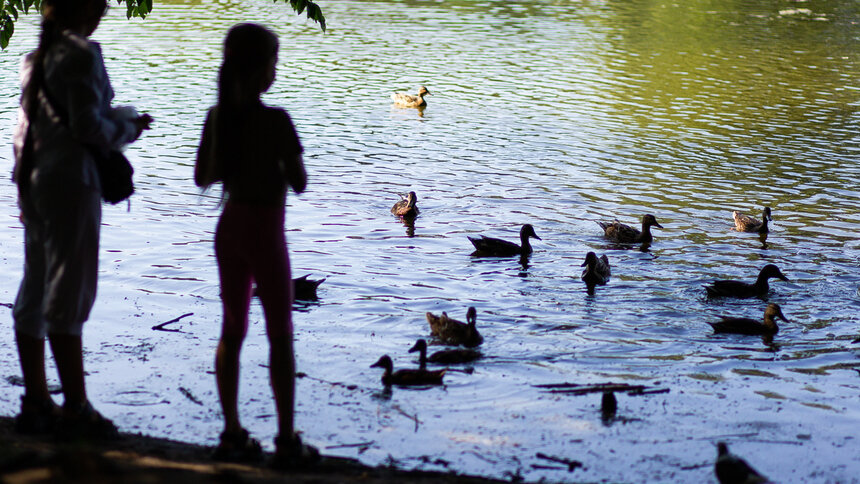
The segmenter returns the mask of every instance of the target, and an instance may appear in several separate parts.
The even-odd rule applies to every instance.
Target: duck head
[[[471,306],[467,309],[466,318],[467,322],[471,327],[475,327],[476,323],[476,318],[477,312],[475,308],[476,307]]]
[[[410,191],[407,196],[407,204],[410,208],[415,206],[417,202],[417,196],[415,192],[414,191]]]
[[[383,355],[378,361],[369,367],[376,367],[383,368],[387,374],[392,372],[393,368],[393,363],[391,359],[388,355]]]
[[[765,320],[772,320],[778,318],[786,322],[790,322],[784,315],[781,310],[781,308],[778,304],[774,303],[770,303],[767,307],[765,311]]]
[[[647,214],[643,216],[642,221],[643,228],[652,226],[657,227],[662,229],[663,228],[657,221],[656,217],[651,214]]]
[[[426,353],[427,348],[427,344],[425,339],[421,338],[423,339],[418,339],[414,345],[407,351],[410,353],[417,352],[422,353]]]
[[[767,279],[773,278],[777,278],[784,281],[789,282],[789,280],[780,270],[776,265],[772,264],[768,264],[762,268],[761,272],[759,277]]]
[[[590,267],[590,268],[596,266],[598,259],[595,252],[588,252],[586,255],[585,262],[580,266],[583,267],[587,266]]]
[[[426,95],[431,95],[431,94],[427,88],[423,86],[420,86],[418,93],[419,96],[422,97]]]
[[[530,224],[525,224],[521,229],[520,233],[520,237],[523,241],[529,237],[534,238],[538,240],[542,240],[535,232],[533,226]]]
[[[771,211],[770,207],[765,206],[763,209],[763,220],[773,221],[772,220]]]

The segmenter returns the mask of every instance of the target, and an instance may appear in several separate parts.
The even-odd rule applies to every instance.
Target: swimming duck
[[[520,231],[520,245],[500,239],[483,236],[479,238],[475,237],[467,237],[476,249],[471,255],[475,256],[504,257],[531,254],[533,250],[528,239],[531,237],[542,240],[535,232],[531,224],[524,224]]]
[[[469,307],[466,315],[467,323],[463,323],[451,318],[444,311],[439,317],[429,312],[426,313],[426,318],[430,326],[431,334],[445,344],[458,345],[462,345],[468,347],[475,347],[479,345],[483,342],[483,338],[476,328],[476,309],[473,307]]]
[[[610,265],[607,256],[603,254],[599,259],[594,252],[588,252],[586,256],[585,261],[581,266],[586,267],[582,272],[581,279],[586,283],[589,294],[593,293],[595,285],[603,285],[607,283],[611,275]]]
[[[391,359],[388,355],[384,355],[370,367],[382,367],[385,371],[382,377],[382,383],[387,386],[394,385],[404,386],[423,385],[440,385],[446,370],[430,371],[423,369],[400,369],[393,372],[393,363]]]
[[[401,92],[396,92],[391,94],[391,98],[396,106],[408,108],[421,108],[426,107],[426,102],[424,99],[424,95],[430,95],[430,93],[424,86],[420,86],[417,96]]]
[[[325,278],[317,280],[308,279],[309,274],[293,279],[294,297],[297,300],[310,301],[314,301],[318,300],[317,289],[326,279]]]
[[[650,230],[651,226],[663,228],[657,221],[654,215],[647,214],[642,217],[642,231],[638,230],[630,226],[623,224],[616,220],[612,222],[597,221],[597,223],[603,228],[606,237],[616,242],[623,243],[636,243],[649,244],[654,240]]]
[[[728,333],[748,335],[773,335],[778,333],[778,327],[774,318],[779,318],[786,322],[789,322],[783,314],[779,305],[771,302],[765,309],[763,323],[753,319],[747,318],[721,317],[721,321],[713,323],[709,323],[713,328],[715,333]]]
[[[472,362],[482,357],[481,351],[469,348],[458,348],[442,350],[434,352],[428,358],[427,353],[427,344],[425,339],[419,339],[409,352],[419,351],[419,367],[425,370],[427,361],[442,364],[455,364]]]
[[[717,442],[718,454],[714,467],[716,475],[720,484],[753,484],[770,482],[769,480],[754,469],[743,459],[730,453],[725,442]]]
[[[752,216],[733,211],[732,214],[735,225],[735,230],[743,232],[751,232],[766,233],[769,231],[768,226],[768,221],[772,220],[770,207],[764,206],[762,213],[762,219],[760,220]]]
[[[410,191],[406,197],[395,203],[391,210],[392,214],[402,217],[413,217],[419,213],[418,207],[416,206],[417,200],[417,196],[414,191]]]
[[[780,271],[776,265],[768,264],[763,267],[754,283],[748,283],[740,281],[728,280],[718,280],[709,286],[705,286],[708,297],[735,297],[739,298],[762,297],[766,296],[769,290],[768,278],[777,278],[784,281],[790,280]]]

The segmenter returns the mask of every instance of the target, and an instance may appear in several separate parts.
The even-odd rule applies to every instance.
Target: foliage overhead
[[[5,49],[14,33],[14,26],[21,13],[28,14],[31,10],[38,12],[41,7],[42,0],[0,0],[0,49]],[[283,0],[284,4],[288,2],[295,12],[299,15],[306,11],[307,19],[317,22],[324,33],[326,29],[325,18],[320,7],[315,2],[307,0]],[[137,17],[144,18],[153,10],[153,0],[116,0],[118,5],[125,3],[127,18]],[[279,0],[273,0],[275,4]]]

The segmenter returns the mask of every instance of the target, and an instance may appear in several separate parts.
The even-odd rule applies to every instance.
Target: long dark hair
[[[23,88],[21,103],[28,123],[34,122],[38,114],[39,101],[38,97],[45,84],[44,62],[48,51],[60,38],[63,30],[80,25],[86,17],[94,12],[103,14],[107,8],[107,0],[87,0],[83,2],[79,0],[42,0],[41,4],[42,14],[42,20],[38,46],[31,56],[30,61],[30,74],[29,79]],[[28,126],[28,131],[19,162],[14,171],[13,176],[21,191],[27,191],[29,187],[29,176],[32,169],[32,153],[34,148],[31,131]]]
[[[245,122],[250,110],[260,104],[259,95],[269,87],[268,71],[270,64],[277,55],[279,45],[277,35],[259,24],[243,23],[230,28],[224,43],[224,60],[219,72],[218,87],[218,115],[215,123],[216,145],[214,149],[215,160],[223,170],[223,181],[228,191],[241,154],[240,138],[241,128]]]

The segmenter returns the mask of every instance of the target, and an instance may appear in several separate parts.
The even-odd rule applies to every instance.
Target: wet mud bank
[[[352,482],[375,483],[463,483],[485,484],[505,482],[486,478],[449,473],[399,470],[387,467],[369,467],[349,458],[325,456],[323,462],[311,469],[288,472],[275,471],[263,465],[230,464],[214,462],[210,457],[212,449],[208,447],[124,432],[118,439],[109,443],[58,443],[52,439],[22,436],[14,432],[12,418],[0,416],[0,482],[7,484],[86,482],[91,483],[119,482],[126,483],[181,482],[185,484],[216,482],[267,483],[285,482],[306,483],[329,483]]]

